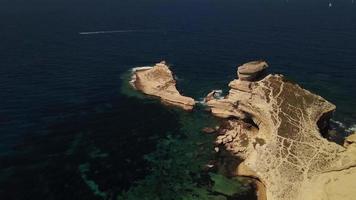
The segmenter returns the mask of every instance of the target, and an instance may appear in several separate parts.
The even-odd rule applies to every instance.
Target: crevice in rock
[[[337,130],[331,126],[331,120],[333,113],[333,111],[329,111],[331,112],[327,112],[322,115],[317,122],[317,126],[319,130],[321,136],[325,138],[329,141],[331,141],[341,145],[344,143],[344,136],[343,138],[342,134],[337,134]]]
[[[321,115],[322,116],[318,119],[317,124],[319,131],[323,137],[328,138],[328,133],[330,129],[330,120],[332,116],[333,112],[331,111],[329,112],[327,112]]]
[[[249,117],[242,120],[242,121],[250,125],[252,126],[250,127],[254,127],[258,129],[259,129],[259,127],[252,118]]]
[[[259,73],[254,81],[259,81],[265,78],[268,74],[267,68],[265,69],[264,69],[261,71]]]

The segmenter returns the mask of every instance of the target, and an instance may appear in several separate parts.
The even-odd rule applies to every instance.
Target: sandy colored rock
[[[258,78],[268,66],[268,64],[264,61],[253,61],[243,64],[242,66],[238,67],[238,77],[240,80],[249,81],[253,81]]]
[[[238,67],[237,73],[239,78],[234,80],[229,83],[230,90],[228,95],[224,98],[218,98],[214,97],[214,91],[208,94],[205,100],[206,103],[210,109],[212,114],[218,117],[226,118],[231,117],[236,117],[240,119],[244,119],[247,117],[245,112],[240,109],[236,109],[238,106],[239,102],[232,99],[228,97],[232,96],[237,95],[241,92],[251,93],[254,82],[255,81],[264,74],[264,70],[269,66],[265,61],[253,61],[244,64]],[[244,95],[242,96],[248,98],[248,95]]]
[[[211,109],[213,114],[220,117],[227,118],[235,117],[228,120],[220,129],[220,135],[215,142],[225,146],[227,150],[243,160],[242,165],[236,170],[238,175],[256,177],[266,188],[266,196],[268,200],[312,200],[321,199],[348,200],[356,197],[356,148],[354,136],[349,137],[347,148],[329,141],[322,137],[320,131],[326,129],[329,118],[336,107],[325,99],[306,90],[294,83],[289,82],[281,75],[268,75],[261,80],[253,82],[250,90],[240,90],[230,84],[231,89],[226,97],[220,100],[214,99],[206,103]],[[244,113],[244,121],[242,121],[239,113]]]
[[[238,68],[238,72],[242,74],[252,74],[263,71],[265,69],[269,66],[268,65],[265,61],[253,61],[246,63],[241,66]]]
[[[216,99],[223,99],[221,98],[222,90],[212,90],[204,99],[204,101],[205,103],[211,100]]]
[[[326,173],[324,173],[314,176],[309,180],[304,183],[301,188],[302,191],[297,199],[304,200],[353,200],[356,198],[355,194],[356,186],[356,169],[354,166],[353,168],[341,170],[342,171],[333,171]]]
[[[209,93],[208,94],[204,99],[204,102],[207,102],[212,100],[216,98],[214,96],[215,92],[216,91],[212,91]]]
[[[166,62],[161,62],[152,67],[135,68],[133,72],[131,83],[136,89],[148,95],[156,96],[160,98],[162,102],[167,104],[177,106],[185,110],[192,110],[195,104],[194,99],[189,97],[183,96],[180,93],[176,88],[176,82],[173,77],[173,75],[169,68],[165,63]]]
[[[250,92],[251,91],[252,83],[248,81],[236,80],[234,80],[230,82],[229,85],[230,88],[246,92]]]
[[[206,102],[207,106],[210,107],[211,113],[216,116],[219,117],[224,118],[233,117],[237,117],[241,119],[246,118],[245,113],[242,112],[233,108],[237,106],[237,105],[232,102],[228,99],[211,99],[210,101]]]
[[[255,182],[256,186],[256,191],[257,199],[260,200],[267,200],[266,192],[266,188],[264,184],[259,181],[257,181]]]
[[[345,138],[344,145],[346,147],[347,147],[352,144],[355,143],[356,143],[356,133],[354,133]]]

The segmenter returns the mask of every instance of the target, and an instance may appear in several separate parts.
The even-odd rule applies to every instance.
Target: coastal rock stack
[[[238,107],[238,102],[234,101],[228,97],[231,95],[234,95],[235,93],[244,92],[251,92],[251,89],[254,82],[262,78],[265,74],[266,69],[269,65],[264,61],[253,61],[248,63],[244,64],[238,68],[237,72],[238,78],[230,82],[229,85],[230,88],[229,95],[222,99],[214,98],[214,91],[208,94],[206,98],[205,97],[205,102],[210,109],[212,114],[218,117],[226,118],[231,117],[236,117],[241,119],[246,118],[246,114],[240,110],[234,108]]]
[[[242,66],[238,67],[238,71],[237,72],[239,80],[244,81],[256,81],[265,71],[268,66],[268,64],[264,61],[254,61],[243,64]]]
[[[188,111],[193,109],[195,102],[193,98],[182,96],[176,87],[176,82],[171,71],[166,63],[163,61],[159,63],[152,67],[147,67],[135,68],[133,71],[132,77],[130,82],[134,88],[148,95],[159,97],[163,103],[176,106]]]

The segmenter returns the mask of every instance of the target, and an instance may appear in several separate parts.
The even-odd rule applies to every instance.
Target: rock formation
[[[155,96],[160,98],[162,102],[167,104],[177,106],[185,110],[192,110],[195,104],[195,100],[189,97],[182,96],[176,88],[176,82],[173,77],[173,75],[169,68],[164,61],[159,63],[152,67],[148,67],[134,68],[132,78],[130,82],[134,87],[136,89],[148,95]]]
[[[356,143],[356,132],[352,134],[345,138],[344,142],[344,146],[347,147],[352,144]]]
[[[216,143],[223,146],[234,155],[240,157],[243,161],[236,169],[236,175],[248,176],[256,178],[265,186],[266,196],[259,199],[278,200],[317,200],[330,199],[337,200],[356,199],[356,149],[355,136],[351,136],[345,142],[345,147],[329,141],[322,137],[322,133],[328,129],[328,120],[335,109],[334,105],[321,97],[312,93],[289,81],[283,75],[266,75],[267,62],[257,61],[245,64],[238,68],[238,79],[229,83],[230,90],[228,95],[222,99],[216,99],[211,93],[205,102],[211,109],[212,114],[219,117],[227,118],[225,122],[220,128]]]
[[[224,118],[224,122],[216,132],[218,136],[216,140],[217,145],[223,146],[234,156],[238,157],[243,161],[237,166],[235,174],[241,176],[247,176],[255,178],[257,182],[259,200],[348,200],[355,199],[356,195],[356,134],[350,136],[345,139],[344,146],[329,141],[322,136],[328,131],[330,117],[336,107],[325,99],[302,88],[297,84],[287,80],[283,75],[267,75],[268,64],[263,61],[253,61],[240,66],[237,71],[238,78],[229,83],[230,90],[227,96],[221,98],[221,91],[214,90],[205,98],[205,102],[212,114],[220,118]],[[195,104],[194,98],[182,96],[176,88],[176,82],[169,67],[163,61],[152,67],[134,68],[131,83],[134,87],[146,94],[158,97],[165,103],[181,107],[186,110],[192,110]],[[216,131],[211,128],[205,128],[203,132],[212,133]],[[219,147],[215,147],[215,151],[219,153]]]
[[[251,61],[253,62],[246,63],[239,67],[238,70],[238,74],[239,80],[244,81],[253,81],[255,80],[262,75],[263,75],[263,73],[268,66],[268,64],[264,61]]]
[[[263,76],[268,65],[265,61],[253,61],[243,65],[238,68],[238,73],[239,79],[232,80],[229,84],[230,89],[231,87],[230,93],[228,96],[222,99],[212,98],[214,93],[213,92],[209,93],[205,100],[212,113],[216,116],[224,118],[231,117],[237,117],[243,119],[247,117],[245,113],[240,109],[236,109],[238,105],[237,104],[238,102],[233,100],[228,97],[233,95],[237,92],[243,92],[250,93],[252,88],[253,80],[257,80]]]

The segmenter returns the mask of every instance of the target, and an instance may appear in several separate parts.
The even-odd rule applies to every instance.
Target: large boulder
[[[182,96],[176,87],[176,82],[171,71],[164,61],[159,63],[152,67],[134,68],[132,78],[130,82],[134,87],[136,89],[148,95],[159,97],[163,103],[171,105],[177,106],[185,110],[192,110],[195,104],[194,99],[190,97]]]
[[[264,72],[268,65],[265,61],[253,61],[243,64],[242,66],[238,67],[238,76],[240,80],[247,81],[253,81],[260,77]]]

